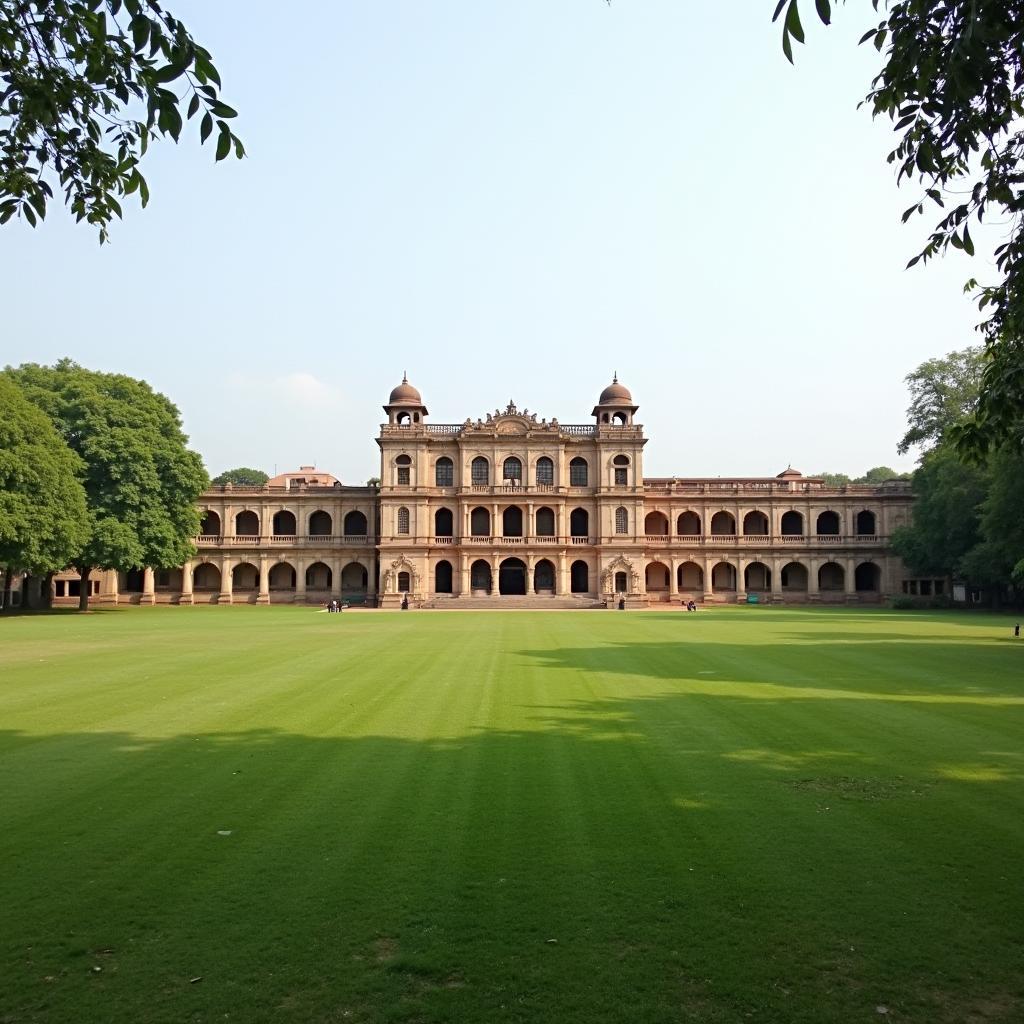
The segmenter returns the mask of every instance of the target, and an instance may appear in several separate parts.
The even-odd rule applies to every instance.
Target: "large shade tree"
[[[220,78],[209,54],[159,0],[0,0],[0,225],[17,215],[33,226],[44,216],[56,190],[77,219],[97,227],[101,243],[107,239],[111,219],[122,216],[120,198],[137,193],[144,207],[149,199],[148,185],[139,167],[150,141],[157,137],[178,141],[186,120],[198,118],[201,143],[216,134],[215,156],[219,162],[232,152],[243,157],[243,146],[228,124],[236,112],[219,97]]]
[[[212,479],[211,483],[219,487],[230,483],[235,486],[261,486],[267,483],[269,476],[264,471],[248,467],[239,467],[222,472]]]
[[[189,449],[177,408],[164,396],[152,390],[147,383],[122,375],[89,371],[66,359],[52,367],[29,364],[5,371],[48,416],[83,465],[81,477],[88,504],[90,533],[71,561],[82,577],[80,608],[87,609],[90,574],[93,568],[127,570],[138,567],[170,567],[180,565],[194,553],[192,538],[199,532],[200,514],[195,502],[209,482],[199,455]]]
[[[974,255],[970,224],[987,220],[1007,225],[1005,238],[995,249],[995,273],[988,282],[969,281],[966,286],[976,295],[985,320],[980,325],[986,344],[981,389],[976,409],[950,435],[960,452],[977,459],[1007,442],[1019,448],[1023,443],[1020,417],[1024,399],[1024,135],[1024,0],[870,0],[872,9],[883,16],[861,38],[879,51],[882,65],[864,100],[874,114],[891,120],[898,139],[888,158],[900,183],[912,183],[915,201],[903,213],[904,222],[930,208],[938,219],[922,250],[910,260],[910,265],[930,260],[952,248]],[[773,17],[781,21],[784,53],[793,61],[793,42],[805,42],[801,12],[808,14],[812,0],[778,0]],[[821,21],[829,24],[835,4],[830,0],[814,0],[814,10]]]
[[[71,563],[88,540],[89,527],[84,490],[79,480],[82,464],[64,441],[47,415],[29,401],[13,380],[0,376],[0,565],[4,570],[3,610],[9,607],[12,576],[16,569],[46,575]]]

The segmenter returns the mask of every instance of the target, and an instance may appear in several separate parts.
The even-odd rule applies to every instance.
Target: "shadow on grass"
[[[678,642],[611,641],[598,646],[525,649],[515,652],[526,661],[547,667],[673,682],[695,695],[750,700],[845,700],[1024,707],[1021,653],[1013,644],[937,642],[920,637],[855,639],[851,643],[821,642],[818,634],[798,634],[808,639],[789,644],[790,633],[775,643],[725,643],[688,637],[682,630]]]
[[[0,872],[4,910],[0,1020],[422,1021],[595,1022],[744,1019],[831,1022],[865,1019],[883,1002],[908,1021],[961,1021],[1021,984],[1013,943],[1024,908],[1015,877],[1021,840],[1021,753],[934,746],[917,752],[913,769],[852,743],[814,748],[806,731],[777,723],[770,740],[748,725],[696,712],[691,694],[579,702],[531,731],[483,730],[451,740],[305,736],[269,729],[156,738],[112,732],[35,735],[0,732]]]

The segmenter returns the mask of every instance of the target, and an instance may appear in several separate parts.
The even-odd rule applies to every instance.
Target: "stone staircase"
[[[435,596],[418,603],[418,608],[441,610],[537,610],[570,609],[578,610],[605,609],[605,600],[585,595],[567,596],[519,595],[494,595],[489,597],[479,596]]]

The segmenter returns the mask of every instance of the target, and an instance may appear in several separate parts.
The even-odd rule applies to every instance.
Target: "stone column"
[[[716,559],[709,557],[705,559],[704,586],[704,599],[705,603],[710,602],[714,600],[713,583],[713,568],[716,563]]]
[[[156,604],[155,595],[155,582],[154,571],[150,566],[143,569],[143,589],[140,603],[152,605]]]
[[[259,578],[257,604],[270,604],[269,585],[269,569],[268,556],[261,554],[259,564]]]
[[[848,556],[845,560],[845,590],[847,602],[856,601],[857,597],[855,572],[857,558]]]
[[[228,604],[232,603],[233,586],[231,558],[226,556],[222,559],[221,574],[221,591],[218,599],[218,603]]]
[[[808,561],[808,601],[818,601],[820,598],[818,582],[818,572],[820,559],[810,558]]]
[[[296,558],[295,563],[296,583],[295,590],[294,603],[299,604],[304,604],[306,600],[306,562],[304,558]]]
[[[341,574],[343,563],[343,558],[333,558],[325,560],[331,569],[332,582],[331,587],[331,597],[340,599],[342,591]],[[410,579],[410,587],[413,583]]]
[[[678,585],[677,564],[677,559],[673,558],[668,558],[670,574],[669,586],[670,602],[675,604],[674,599],[678,597],[679,591]]]
[[[568,573],[567,558],[564,552],[559,554],[558,565],[558,585],[557,592],[560,596],[570,594],[571,590]]]
[[[192,605],[194,601],[193,588],[193,579],[194,565],[193,561],[188,560],[182,568],[182,586],[179,604],[184,605]]]
[[[460,552],[460,596],[470,594],[470,561],[469,556],[464,552]]]
[[[744,602],[746,598],[746,586],[744,576],[745,565],[747,560],[739,556],[736,561],[736,587],[735,589],[737,602],[740,603]]]
[[[534,503],[530,501],[527,505],[526,521],[524,525],[524,537],[528,539],[532,538],[534,533]]]
[[[780,599],[782,595],[781,572],[783,562],[780,557],[773,557],[771,565],[771,595],[773,600]]]

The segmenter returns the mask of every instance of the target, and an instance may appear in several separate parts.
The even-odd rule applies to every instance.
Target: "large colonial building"
[[[213,487],[201,497],[204,518],[195,558],[181,568],[99,574],[97,599],[171,603],[324,602],[333,597],[372,606],[398,606],[406,597],[413,606],[444,607],[538,604],[555,607],[694,601],[876,602],[904,587],[903,565],[888,547],[892,530],[911,516],[912,497],[906,482],[832,488],[791,468],[772,478],[644,478],[643,457],[647,441],[630,391],[615,379],[600,395],[587,424],[567,424],[509,405],[463,423],[432,424],[420,392],[404,379],[391,393],[379,433],[380,485],[352,487],[310,467],[273,478],[263,487]],[[71,579],[57,579],[57,599],[72,596]]]

